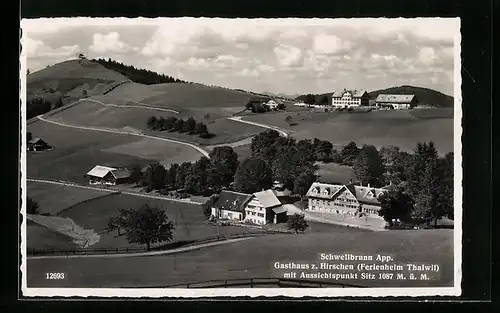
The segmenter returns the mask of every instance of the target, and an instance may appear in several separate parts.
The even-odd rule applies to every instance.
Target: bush
[[[348,112],[351,112],[355,109],[351,107],[349,109],[348,107]]]

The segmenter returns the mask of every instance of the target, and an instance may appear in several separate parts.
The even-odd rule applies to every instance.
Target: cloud
[[[250,77],[255,78],[260,76],[260,72],[258,70],[254,69],[244,68],[244,69],[238,72],[237,75],[239,76],[246,77]]]
[[[135,51],[139,49],[132,47],[124,42],[120,41],[120,34],[116,32],[112,32],[106,35],[98,33],[93,35],[93,44],[89,47],[90,51],[97,53],[127,53],[131,51]]]
[[[40,40],[34,40],[26,36],[23,39],[22,45],[26,52],[28,58],[42,57],[47,58],[53,58],[68,57],[72,56],[76,57],[76,55],[79,51],[79,45],[66,46],[62,46],[57,48],[53,48],[45,44]]]
[[[345,51],[351,48],[351,43],[347,41],[343,40],[339,37],[334,35],[326,35],[322,34],[314,37],[313,44],[313,51],[319,54],[331,55],[340,53]]]
[[[418,56],[418,60],[424,65],[426,66],[430,66],[434,64],[437,60],[437,55],[433,47],[422,47],[419,52]]]
[[[265,64],[261,64],[257,66],[257,70],[261,71],[259,72],[263,72],[270,73],[275,72],[275,68],[271,66]]]
[[[288,67],[296,67],[302,65],[303,61],[302,52],[298,47],[292,46],[280,44],[281,45],[276,46],[273,50],[278,62],[281,66]]]
[[[219,67],[220,68],[230,68],[236,65],[241,59],[241,58],[231,55],[225,54],[223,55],[219,55],[214,61],[215,66]]]

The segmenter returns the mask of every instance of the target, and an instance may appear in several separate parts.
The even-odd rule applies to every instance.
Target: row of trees
[[[53,99],[39,98],[33,98],[27,101],[26,105],[27,111],[27,119],[29,119],[39,115],[44,114],[48,112],[53,109],[59,108],[63,105],[61,97],[54,97]]]
[[[148,129],[154,130],[161,131],[165,130],[173,132],[177,131],[180,132],[186,132],[192,135],[195,134],[202,138],[211,138],[215,136],[215,135],[209,132],[207,126],[201,122],[197,122],[193,117],[189,117],[187,120],[179,119],[175,117],[166,117],[168,118],[151,116],[147,121],[147,125]]]
[[[149,70],[136,68],[131,65],[125,65],[121,62],[118,62],[109,58],[106,60],[102,58],[91,60],[100,64],[108,69],[115,71],[127,77],[134,82],[149,85],[153,84],[168,83],[187,83],[187,82],[173,77],[162,74]]]
[[[300,100],[307,104],[312,105],[316,104],[327,105],[329,104],[329,98],[327,94],[321,95],[307,94],[305,95],[304,95],[297,97],[297,100]]]
[[[233,182],[236,171],[239,164],[238,156],[230,146],[214,148],[210,154],[210,158],[202,157],[197,161],[193,163],[189,162],[185,162],[181,164],[171,164],[169,169],[158,163],[151,164],[143,173],[138,166],[131,169],[130,181],[151,190],[163,190],[168,189],[181,190],[190,194],[203,195],[219,192],[222,188],[227,187]]]

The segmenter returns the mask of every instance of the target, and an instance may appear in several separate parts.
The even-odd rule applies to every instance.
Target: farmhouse
[[[369,106],[369,98],[368,93],[364,90],[349,90],[343,89],[345,90],[337,91],[333,92],[332,97],[332,106],[336,108],[348,108],[362,106]]]
[[[248,194],[225,190],[223,190],[219,195],[218,199],[212,204],[211,215],[217,218],[223,219],[227,219],[235,221],[247,221],[259,225],[264,225],[268,223],[279,223],[287,219],[286,210],[271,189],[252,194]]]
[[[128,169],[124,168],[114,168],[98,165],[97,165],[89,171],[85,176],[89,181],[91,185],[99,184],[114,185],[121,184],[127,182],[128,178],[130,177],[130,173]]]
[[[51,146],[49,145],[44,141],[40,138],[37,137],[32,139],[27,143],[27,147],[29,151],[41,151],[49,149],[51,149]]]
[[[352,184],[343,185],[327,184],[316,182],[311,185],[306,195],[308,198],[308,205],[307,210],[324,212],[343,216],[360,217],[365,216],[382,219],[378,214],[381,206],[378,197],[388,190],[384,188],[374,188],[369,186],[359,186]]]
[[[391,94],[379,94],[375,101],[375,106],[379,108],[400,109],[408,109],[413,108],[419,103],[415,95]]]
[[[236,192],[225,190],[220,192],[218,199],[212,204],[211,215],[217,218],[223,219],[227,219],[239,221],[244,221],[245,207],[250,200],[253,195]]]
[[[287,217],[286,210],[282,205],[280,201],[276,196],[272,190],[268,189],[263,191],[257,192],[253,194],[251,200],[246,204],[245,209],[245,220],[259,225],[264,225],[270,223],[274,223],[274,224],[285,221]]]

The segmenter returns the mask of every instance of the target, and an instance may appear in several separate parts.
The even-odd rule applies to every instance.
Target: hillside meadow
[[[116,129],[126,129],[149,134],[165,138],[196,143],[202,145],[211,145],[228,143],[237,141],[257,134],[267,129],[261,127],[229,120],[225,117],[218,114],[208,113],[199,110],[179,109],[179,115],[171,112],[159,111],[127,106],[127,104],[121,104],[127,100],[122,100],[121,102],[117,101],[112,103],[121,107],[111,106],[107,106],[91,101],[83,101],[64,110],[54,113],[49,113],[49,119],[60,122],[73,125],[102,127]],[[201,122],[207,125],[208,131],[216,136],[209,138],[201,138],[197,135],[191,135],[187,133],[163,131],[150,131],[147,127],[147,119],[151,116],[167,118],[172,116],[186,120],[192,116],[197,122]]]
[[[38,120],[28,125],[28,129],[34,136],[39,137],[54,147],[51,151],[27,152],[27,173],[29,177],[65,180],[80,183],[86,183],[85,174],[96,165],[115,167],[124,167],[137,164],[142,167],[155,162],[169,163],[172,159],[197,160],[200,156],[199,152],[187,146],[167,142],[155,143],[150,150],[144,151],[144,138],[136,136],[70,128]]]
[[[371,287],[448,287],[453,285],[453,232],[448,230],[366,232],[355,229],[337,227],[327,232],[309,233],[297,235],[274,235],[255,238],[173,255],[142,257],[108,258],[42,259],[28,259],[28,286],[33,287],[99,287],[103,288],[130,287],[156,287],[174,284],[183,284],[211,280],[282,277],[284,271],[278,271],[273,268],[274,262],[283,262],[310,263],[319,261],[319,252],[337,254],[351,253],[376,256],[378,253],[391,255],[397,264],[416,263],[439,264],[440,272],[431,274],[432,279],[427,281],[413,280],[338,280],[346,283]],[[67,279],[63,281],[46,281],[38,274],[57,270],[67,272]]]
[[[358,145],[369,144],[378,148],[389,145],[399,146],[403,151],[412,151],[415,147],[417,142],[433,141],[436,147],[441,154],[453,151],[453,118],[430,118],[432,111],[422,113],[400,110],[391,110],[389,111],[375,111],[364,113],[332,112],[327,113],[321,112],[288,112],[276,114],[265,114],[245,117],[242,119],[279,127],[287,131],[298,140],[318,138],[324,140],[328,140],[335,146],[340,146],[354,140]],[[291,117],[292,126],[285,120],[287,116]],[[419,114],[426,117],[421,118],[413,116]],[[440,108],[439,116],[443,116],[443,112]]]

